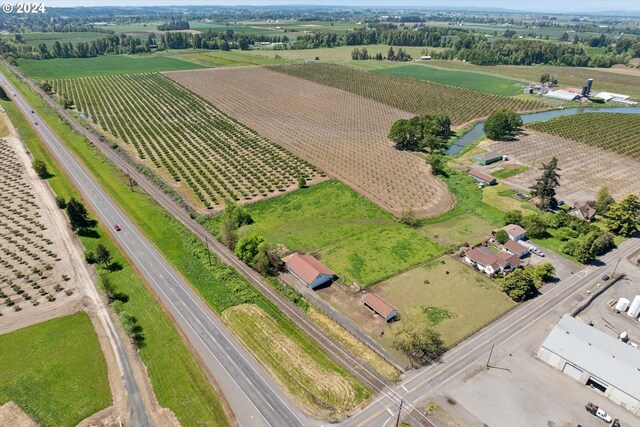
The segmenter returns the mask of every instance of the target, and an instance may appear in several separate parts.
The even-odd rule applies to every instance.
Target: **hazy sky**
[[[279,5],[290,4],[376,6],[398,7],[402,6],[427,7],[432,6],[471,7],[496,7],[539,12],[543,13],[556,12],[567,12],[578,13],[582,11],[615,10],[640,11],[640,0],[617,0],[611,1],[591,0],[467,0],[349,0],[257,0],[106,0],[44,0],[46,6],[143,6],[166,5]]]

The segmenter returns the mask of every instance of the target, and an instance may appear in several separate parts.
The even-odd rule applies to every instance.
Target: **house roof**
[[[478,178],[486,182],[491,182],[495,181],[495,178],[489,175],[479,171],[472,169],[472,170],[468,172],[468,174],[476,178]]]
[[[576,210],[580,212],[583,218],[588,219],[595,217],[596,213],[596,212],[595,208],[586,203],[585,204],[579,205],[574,208],[574,210]]]
[[[498,265],[496,255],[497,254],[485,248],[481,247],[476,247],[478,248],[473,248],[467,251],[466,255],[471,261],[479,263],[483,265],[491,265],[495,270]]]
[[[524,252],[528,249],[526,247],[517,242],[512,240],[508,240],[503,246],[508,250],[515,253],[519,254]]]
[[[492,152],[488,152],[480,154],[474,156],[474,158],[481,160],[490,160],[498,158],[502,159],[502,155],[494,151],[490,151]]]
[[[510,224],[502,228],[509,234],[509,236],[513,237],[521,235],[526,234],[526,230],[520,226],[512,224]]]
[[[321,274],[333,276],[336,274],[312,256],[308,255],[303,255],[296,253],[294,253],[282,259],[291,271],[292,271],[306,283],[310,284]]]
[[[367,293],[362,300],[365,304],[372,308],[374,311],[382,316],[386,319],[395,311],[397,312],[397,310],[387,302],[383,299],[377,295],[372,293]]]
[[[498,264],[503,268],[507,266],[507,264],[514,268],[521,265],[522,261],[520,259],[517,255],[505,252],[501,252],[496,254],[495,254],[498,260]]]
[[[640,351],[599,330],[565,314],[543,342],[542,347],[552,352],[594,376],[619,389],[636,399],[640,399]]]

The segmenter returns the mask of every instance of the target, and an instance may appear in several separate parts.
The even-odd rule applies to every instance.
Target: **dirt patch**
[[[38,424],[24,412],[13,402],[8,402],[1,406],[0,407],[0,427],[38,427]]]
[[[413,209],[417,217],[438,216],[452,208],[453,198],[447,187],[430,173],[430,169],[423,160],[409,153],[396,150],[386,137],[394,120],[413,116],[406,112],[358,95],[267,69],[246,67],[240,70],[221,69],[165,73],[170,77],[189,89],[203,96],[225,112],[243,122],[263,135],[344,182],[385,209],[397,215],[405,209]]]
[[[577,191],[586,190],[596,194],[601,186],[607,186],[614,197],[618,199],[630,194],[637,194],[640,190],[640,183],[637,178],[640,167],[640,163],[621,155],[573,141],[543,133],[527,130],[525,134],[515,141],[487,141],[482,144],[484,148],[506,154],[514,161],[532,167],[528,171],[501,181],[520,189],[528,189],[541,174],[540,168],[543,163],[548,163],[554,156],[558,158],[558,163],[561,170],[560,186],[557,191],[559,198],[569,197]]]

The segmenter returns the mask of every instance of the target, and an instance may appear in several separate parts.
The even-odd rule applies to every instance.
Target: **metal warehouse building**
[[[605,333],[594,328],[568,315],[564,315],[545,340],[538,352],[538,358],[542,360],[580,382],[601,392],[610,399],[635,414],[640,414],[640,350],[634,348]]]

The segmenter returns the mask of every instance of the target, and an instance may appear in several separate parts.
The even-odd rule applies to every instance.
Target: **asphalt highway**
[[[81,193],[91,210],[110,232],[113,238],[161,301],[215,378],[225,397],[233,409],[238,423],[244,426],[282,426],[313,425],[317,422],[305,417],[284,395],[249,352],[242,346],[195,292],[100,186],[50,129],[33,111],[24,98],[15,89],[1,72],[0,79],[10,97],[32,124],[35,130]],[[131,403],[130,411],[138,411],[142,409],[137,388],[132,377],[124,381],[128,394],[135,401]],[[120,225],[121,231],[114,231],[114,224]]]

